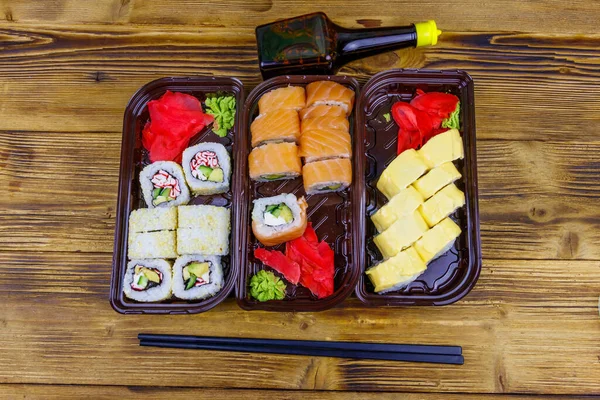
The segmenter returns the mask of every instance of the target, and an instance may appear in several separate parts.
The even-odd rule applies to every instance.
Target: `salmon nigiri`
[[[301,109],[299,112],[300,120],[311,118],[327,116],[330,117],[335,117],[346,116],[346,110],[340,106],[334,105],[330,105],[322,104],[320,105],[314,105],[310,107]]]
[[[266,93],[259,99],[258,104],[260,114],[276,109],[290,109],[299,110],[305,107],[306,97],[305,88],[298,86],[288,86],[281,88],[272,90]]]
[[[292,143],[267,143],[269,144],[254,148],[249,155],[248,159],[250,179],[260,181],[268,181],[294,178],[300,175],[301,171],[301,162],[298,153],[298,147]]]
[[[321,104],[341,106],[345,111],[347,116],[351,113],[354,102],[355,92],[344,85],[331,81],[317,81],[311,83],[306,86],[306,106],[310,107],[314,105],[321,105]]]
[[[322,129],[329,130],[331,129],[342,130],[349,132],[349,124],[348,120],[345,116],[341,117],[331,117],[326,116],[322,117],[309,118],[301,121],[301,132],[304,132],[312,130],[318,130]]]
[[[342,130],[328,129],[321,129],[308,131],[303,133],[300,139],[300,156],[305,158],[306,163],[322,159],[340,157],[349,158],[351,155],[351,138],[348,132]]]
[[[252,139],[251,141],[252,147],[271,141],[282,141],[297,142],[300,135],[300,123],[297,111],[290,109],[276,109],[259,115],[252,123],[250,128]]]
[[[334,158],[305,164],[302,171],[304,187],[307,194],[322,193],[340,191],[348,187],[352,181],[352,172],[351,161],[346,158]]]

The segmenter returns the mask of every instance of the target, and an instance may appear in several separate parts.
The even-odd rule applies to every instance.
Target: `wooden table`
[[[299,0],[214,1],[78,0],[3,0],[0,34],[0,174],[3,188],[0,205],[0,396],[7,398],[154,398],[186,399],[190,396],[219,399],[281,398],[300,399],[374,398],[405,399],[496,399],[497,394],[539,395],[560,394],[557,398],[600,393],[600,320],[597,309],[600,292],[600,37],[597,33],[600,3],[586,0],[490,1],[460,0],[372,2],[351,0],[314,7]],[[364,81],[378,71],[400,67],[467,70],[475,79],[483,268],[478,284],[468,297],[453,306],[434,308],[366,309],[355,299],[322,314],[243,312],[232,298],[208,313],[191,316],[122,316],[112,310],[108,301],[123,109],[131,95],[144,83],[162,76],[209,74],[239,77],[249,89],[259,83],[253,27],[283,17],[319,10],[324,10],[336,22],[349,27],[398,25],[434,17],[445,32],[437,47],[403,50],[356,62],[341,70]],[[139,331],[214,335],[455,344],[464,346],[464,367],[324,358],[139,349],[136,338]],[[378,396],[371,391],[404,393]]]

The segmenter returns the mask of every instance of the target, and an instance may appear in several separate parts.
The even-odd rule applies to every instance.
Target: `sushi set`
[[[481,268],[477,191],[473,81],[461,71],[393,70],[374,75],[362,88],[352,77],[333,75],[295,75],[274,77],[261,83],[245,97],[242,83],[234,78],[198,77],[164,78],[145,85],[131,99],[125,111],[110,303],[119,313],[192,314],[210,310],[234,292],[239,306],[246,310],[291,311],[321,311],[335,306],[353,293],[369,306],[444,305],[460,300],[475,285]]]

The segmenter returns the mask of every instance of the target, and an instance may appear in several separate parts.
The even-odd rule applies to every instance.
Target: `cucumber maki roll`
[[[149,208],[160,207],[170,207],[187,204],[190,199],[190,193],[185,181],[183,169],[177,163],[169,161],[159,161],[146,166],[141,172],[139,177],[144,199]]]
[[[127,266],[123,283],[123,291],[126,297],[139,302],[152,302],[165,300],[170,298],[172,294],[172,272],[170,263],[161,259],[136,259],[130,261]]]
[[[218,143],[208,142],[201,143],[186,149],[183,154],[182,166],[183,166],[187,183],[194,194],[207,195],[228,192],[230,185],[231,163],[229,154],[224,146]]]
[[[174,265],[173,288],[173,292],[176,297],[186,300],[194,300],[205,299],[213,296],[220,291],[223,285],[223,274],[220,257],[214,256],[188,255],[177,258]]]

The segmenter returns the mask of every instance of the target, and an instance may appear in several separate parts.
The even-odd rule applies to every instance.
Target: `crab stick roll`
[[[185,300],[196,300],[205,299],[213,296],[221,290],[223,286],[223,271],[220,257],[213,256],[193,255],[188,255],[177,258],[173,267],[173,293],[177,298]]]
[[[230,185],[231,165],[230,156],[226,149],[222,144],[209,142],[204,142],[188,148],[183,153],[182,164],[184,169],[186,181],[189,187],[194,194],[207,195],[228,192]]]
[[[126,297],[141,302],[152,302],[165,300],[171,298],[172,284],[172,277],[171,264],[165,260],[159,259],[134,259],[128,263],[123,282],[123,291]]]
[[[185,181],[183,169],[177,163],[169,161],[160,161],[147,165],[140,173],[139,179],[144,199],[149,208],[160,207],[172,207],[188,203],[190,199],[190,193]]]

